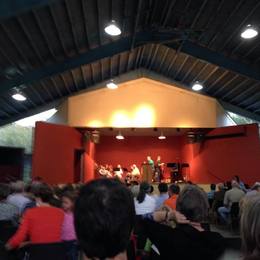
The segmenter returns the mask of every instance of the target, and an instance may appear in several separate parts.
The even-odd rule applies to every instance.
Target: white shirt
[[[146,194],[144,201],[141,203],[138,202],[136,198],[134,198],[134,202],[135,206],[136,215],[142,215],[154,212],[156,207],[156,202],[154,198],[149,195]]]
[[[21,193],[16,193],[9,195],[7,198],[7,202],[15,206],[19,209],[19,214],[21,214],[26,204],[30,202],[30,199],[26,197]]]

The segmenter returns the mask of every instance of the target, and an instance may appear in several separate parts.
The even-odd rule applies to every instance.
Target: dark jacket
[[[143,220],[144,229],[148,237],[152,242],[156,246],[160,253],[160,259],[167,260],[165,259],[178,260],[212,260],[217,259],[224,253],[225,247],[225,240],[219,233],[207,231],[200,232],[191,226],[189,225],[179,225],[174,229],[170,227],[165,225],[159,224],[151,220],[145,219],[147,220]]]

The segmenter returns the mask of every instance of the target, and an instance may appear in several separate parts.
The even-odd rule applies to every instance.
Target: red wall
[[[86,143],[85,152],[86,150],[84,158],[85,159],[84,164],[84,181],[89,181],[95,178],[95,144],[91,142],[88,142]]]
[[[181,152],[182,160],[190,163],[190,179],[196,183],[214,183],[229,180],[235,175],[239,175],[244,182],[250,184],[254,183],[255,181],[259,181],[260,176],[259,172],[260,152],[260,145],[258,129],[258,125],[254,124],[252,125],[231,127],[227,127],[215,129],[208,133],[208,135],[214,135],[236,133],[245,131],[246,136],[239,137],[219,138],[221,139],[208,140],[200,144],[188,144],[186,138],[182,138],[182,147]]]
[[[122,140],[118,140],[112,136],[101,136],[100,143],[96,145],[96,155],[95,159],[98,164],[111,164],[115,166],[120,163],[122,167],[130,168],[128,167],[132,164],[136,164],[139,168],[143,161],[145,161],[147,156],[150,155],[155,161],[158,155],[160,155],[162,159],[162,162],[174,162],[180,159],[180,153],[181,139],[178,137],[169,137],[165,140],[160,140],[156,137],[136,137],[132,136]]]
[[[74,155],[75,149],[81,149],[81,143],[82,137],[80,133],[75,129],[70,127],[46,123],[42,122],[37,122],[35,130],[35,134],[33,158],[33,163],[32,172],[34,177],[38,176],[42,177],[44,181],[50,184],[65,183],[69,183],[73,182],[74,178]]]

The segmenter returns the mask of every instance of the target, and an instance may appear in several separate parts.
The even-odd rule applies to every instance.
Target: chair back
[[[233,216],[234,218],[238,217],[240,209],[239,208],[239,203],[237,202],[233,203],[232,204],[230,213],[232,219]]]
[[[32,244],[27,247],[26,251],[27,256],[26,259],[29,260],[68,260],[68,259],[66,255],[66,251],[65,244],[63,243],[50,243],[48,244]]]
[[[0,223],[0,242],[5,244],[15,233],[17,229],[18,228],[14,226],[12,222],[13,221],[5,220],[1,220]]]

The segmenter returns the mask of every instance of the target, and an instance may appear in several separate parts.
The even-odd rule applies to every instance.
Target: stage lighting
[[[195,91],[201,91],[199,90],[203,89],[203,85],[199,82],[197,81],[193,84],[192,89]]]
[[[113,82],[115,81],[112,80],[106,84],[107,88],[113,90],[118,88],[118,85]]]
[[[118,134],[116,137],[116,139],[121,140],[125,139],[123,138],[125,137],[121,134],[120,130]]]
[[[104,29],[107,34],[113,36],[117,36],[121,34],[121,29],[119,28],[114,20],[111,20],[113,21],[104,28],[106,29]]]
[[[258,35],[258,31],[251,25],[250,24],[246,26],[246,27],[243,31],[240,36],[244,39],[250,39],[254,38]]]
[[[161,132],[160,136],[158,138],[159,140],[163,140],[166,139],[166,136]]]

